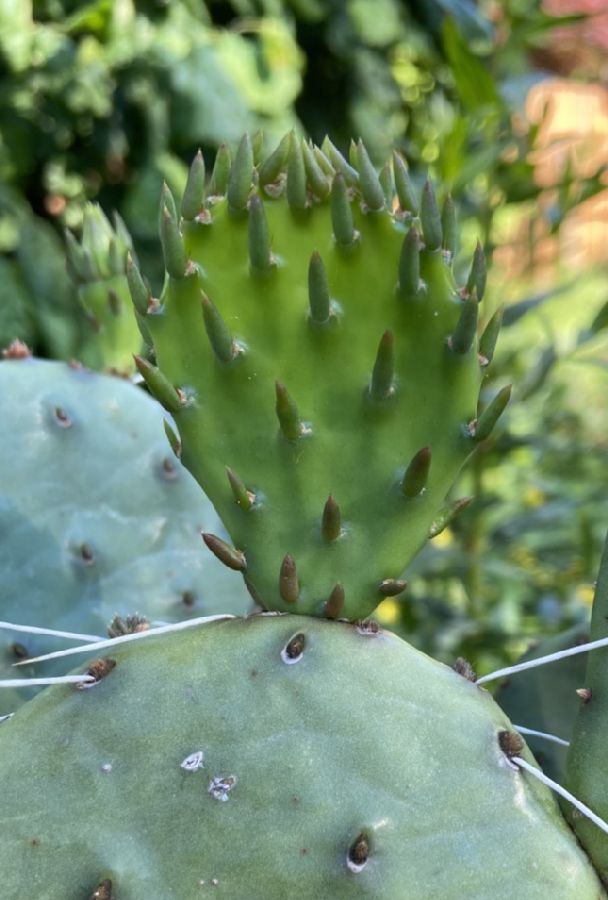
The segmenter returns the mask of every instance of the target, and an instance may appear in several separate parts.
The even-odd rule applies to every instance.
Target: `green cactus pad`
[[[145,320],[153,341],[158,369],[141,359],[137,365],[150,388],[174,414],[183,445],[183,460],[210,496],[230,534],[251,592],[264,608],[353,619],[369,615],[423,543],[461,466],[481,436],[475,430],[481,371],[476,339],[477,305],[475,288],[458,290],[451,271],[452,252],[441,244],[441,222],[433,187],[425,185],[419,220],[386,196],[361,144],[357,147],[358,173],[332,149],[331,160],[291,135],[285,166],[261,164],[258,176],[247,139],[242,142],[227,181],[227,196],[199,197],[199,214],[192,217],[193,174],[188,195],[189,220],[178,221],[173,198],[165,190],[161,205],[161,233],[168,275],[161,301],[150,304]],[[484,437],[490,430],[508,397],[486,410]],[[326,528],[327,502],[333,508],[333,526]],[[225,548],[223,560],[236,560]]]
[[[0,829],[0,866],[4,898],[35,897],[39,900],[84,900],[102,884],[121,900],[182,900],[210,896],[232,900],[309,900],[351,898],[415,900],[599,900],[605,896],[590,865],[564,822],[548,789],[510,765],[498,739],[510,724],[487,692],[388,633],[363,632],[357,626],[294,616],[257,616],[250,619],[225,621],[104,651],[116,664],[96,667],[101,680],[88,690],[65,686],[46,690],[0,726],[0,783],[3,805]],[[527,749],[517,751],[534,763]]]
[[[608,821],[607,745],[608,725],[608,672],[607,661],[608,647],[604,646],[588,653],[584,682],[577,686],[586,692],[581,694],[567,758],[567,788],[597,815]],[[568,814],[577,836],[589,854],[604,884],[608,886],[608,835],[596,827],[571,807]],[[608,537],[604,548],[594,595],[590,637],[592,641],[608,641]]]
[[[0,618],[10,622],[102,635],[113,616],[139,613],[155,620],[171,621],[223,611],[243,613],[252,605],[240,579],[204,552],[200,531],[218,527],[217,515],[189,473],[174,456],[163,433],[163,410],[142,391],[123,379],[95,374],[60,363],[25,359],[4,360],[0,365],[0,410],[3,432],[0,448]],[[58,648],[57,639],[1,630],[0,635],[0,668],[8,667],[25,654],[31,656]],[[0,691],[0,714],[13,711],[15,698]],[[28,669],[23,674],[49,674],[49,670]]]
[[[119,216],[115,215],[115,228],[113,229],[100,207],[94,204],[88,204],[85,210],[82,237],[80,245],[70,232],[66,234],[68,270],[76,286],[78,297],[85,311],[96,339],[88,341],[84,354],[87,365],[96,368],[112,369],[122,373],[130,373],[134,371],[133,356],[142,347],[142,334],[131,303],[126,274],[127,256],[133,250],[130,236]]]

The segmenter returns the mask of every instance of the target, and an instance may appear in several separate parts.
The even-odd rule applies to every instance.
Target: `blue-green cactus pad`
[[[303,900],[373,898],[384,900],[599,900],[605,896],[588,861],[564,821],[548,789],[508,765],[496,736],[510,724],[487,692],[388,633],[362,633],[356,626],[294,616],[258,616],[214,623],[169,636],[149,638],[103,651],[117,663],[102,681],[83,691],[66,685],[46,690],[0,726],[0,863],[3,897],[43,900],[84,900],[103,882],[119,900],[191,900],[207,896],[228,900]],[[520,754],[535,763],[525,747]]]
[[[142,614],[154,620],[171,621],[223,611],[243,613],[252,605],[240,579],[205,551],[200,532],[220,527],[213,507],[168,446],[163,428],[163,410],[145,392],[123,379],[90,373],[61,363],[21,359],[0,362],[0,416],[4,432],[0,444],[0,620],[102,635],[114,614]],[[56,639],[4,631],[0,631],[0,667],[12,665],[23,651],[32,656],[58,647]],[[13,699],[0,691],[0,713],[13,711]]]

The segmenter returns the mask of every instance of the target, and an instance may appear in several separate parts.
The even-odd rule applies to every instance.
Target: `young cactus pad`
[[[196,157],[181,205],[182,219],[167,188],[162,194],[160,228],[168,276],[160,302],[149,297],[137,270],[130,269],[132,296],[152,338],[159,369],[142,359],[137,366],[150,388],[174,415],[183,448],[183,459],[210,497],[233,539],[233,547],[206,536],[207,545],[230,567],[243,571],[252,594],[263,608],[354,619],[370,614],[382,598],[403,591],[402,570],[428,537],[455,477],[476,442],[487,435],[507,399],[508,388],[475,422],[482,367],[491,355],[496,329],[486,336],[483,357],[479,354],[476,334],[478,304],[485,278],[482,252],[477,250],[468,283],[458,291],[451,269],[454,238],[453,207],[448,200],[442,220],[433,188],[427,182],[418,205],[403,161],[395,156],[394,189],[392,169],[379,180],[361,144],[352,168],[332,146],[330,157],[291,134],[271,157],[255,168],[248,138],[243,138],[228,174],[225,154],[218,156],[208,198],[203,198],[202,157]]]
[[[3,897],[83,900],[104,883],[113,897],[137,900],[215,896],[229,900],[303,900],[369,898],[396,900],[601,900],[605,895],[548,789],[509,762],[501,745],[511,747],[533,765],[534,760],[488,693],[452,670],[428,658],[390,633],[364,633],[357,626],[296,616],[256,616],[246,620],[227,620],[103,650],[116,665],[96,666],[102,680],[85,690],[67,684],[46,690],[0,726],[0,779],[3,807],[0,828],[0,863]]]
[[[66,233],[68,271],[76,287],[78,296],[97,339],[88,342],[85,352],[85,362],[95,368],[115,369],[125,374],[134,371],[133,354],[142,347],[142,335],[130,301],[126,272],[127,255],[133,250],[130,236],[121,218],[116,213],[114,230],[99,206],[89,203],[85,209],[81,243],[77,242],[70,232]]]
[[[1,620],[102,636],[113,615],[139,614],[154,620],[172,621],[224,611],[243,614],[252,605],[241,580],[212,557],[200,553],[200,529],[220,526],[215,512],[192,477],[168,448],[163,428],[163,409],[143,391],[122,379],[71,368],[68,364],[24,358],[0,362],[0,408],[4,432],[0,444],[0,574]],[[57,639],[0,630],[0,664],[4,677],[16,677],[9,667],[18,660],[58,648]],[[0,690],[0,714],[13,712],[15,699]],[[47,666],[22,670],[23,676],[52,674]]]

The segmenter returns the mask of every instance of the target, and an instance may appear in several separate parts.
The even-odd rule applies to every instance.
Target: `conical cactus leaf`
[[[368,615],[383,597],[379,584],[401,580],[405,566],[426,540],[460,467],[482,437],[488,435],[507,399],[506,391],[475,421],[482,370],[477,346],[477,300],[455,284],[451,266],[456,224],[452,205],[444,213],[449,248],[442,245],[442,223],[434,188],[427,181],[420,203],[420,222],[412,220],[409,176],[400,156],[392,161],[400,204],[386,199],[393,177],[381,183],[361,142],[351,148],[351,166],[328,140],[318,153],[293,132],[258,170],[273,181],[256,186],[247,141],[242,141],[228,180],[228,199],[212,196],[205,217],[182,223],[187,274],[169,272],[160,304],[144,317],[153,341],[158,369],[149,364],[139,368],[155,395],[168,401],[179,431],[184,461],[210,496],[246,564],[246,580],[253,595],[264,608],[294,611],[294,602],[281,596],[279,572],[287,554],[293,554],[299,579],[295,612],[325,616],[337,584],[343,594],[340,615],[353,620]],[[330,495],[340,506],[340,535],[328,542],[320,515]],[[236,501],[225,476],[228,466],[257,498],[250,507]],[[403,483],[404,468],[423,447],[425,463]],[[332,190],[318,194],[321,159]]]

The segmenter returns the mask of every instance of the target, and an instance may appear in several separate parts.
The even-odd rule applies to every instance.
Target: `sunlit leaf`
[[[465,107],[472,109],[476,109],[485,105],[494,105],[499,108],[501,102],[494,81],[485,62],[480,58],[471,52],[467,43],[461,34],[453,18],[446,17],[442,29],[443,47],[450,64],[458,93]]]

